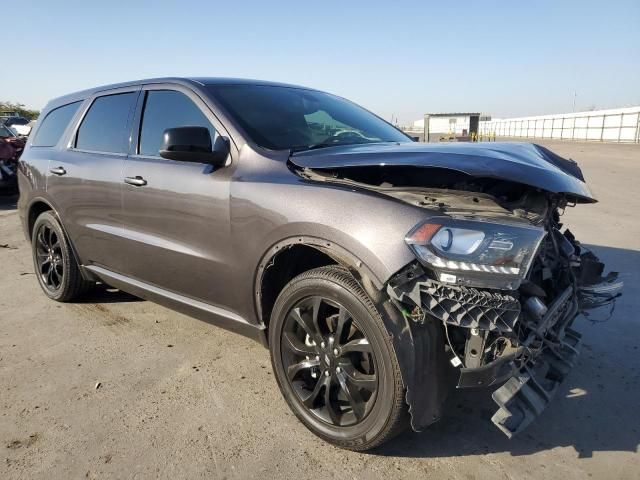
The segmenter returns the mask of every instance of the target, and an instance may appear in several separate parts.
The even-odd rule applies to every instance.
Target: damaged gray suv
[[[269,348],[275,377],[289,407],[306,427],[326,441],[357,451],[374,448],[409,426],[418,431],[440,419],[452,376],[459,388],[492,387],[497,409],[492,422],[509,437],[521,431],[544,409],[579,354],[580,336],[571,324],[582,311],[612,304],[623,288],[615,273],[603,275],[604,265],[559,223],[565,208],[595,202],[576,163],[537,145],[513,143],[420,144],[366,110],[342,98],[311,89],[259,81],[208,78],[170,79],[137,81],[82,91],[49,102],[19,162],[19,210],[41,288],[53,301],[73,301],[98,281],[255,339]]]

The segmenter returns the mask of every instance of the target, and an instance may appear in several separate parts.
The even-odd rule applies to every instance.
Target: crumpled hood
[[[479,178],[495,178],[523,184],[553,193],[562,193],[581,203],[597,202],[585,182],[581,170],[574,161],[565,159],[541,146],[529,143],[495,142],[467,143],[409,143],[383,143],[340,146],[297,152],[290,157],[290,161],[299,168],[326,169],[330,170],[354,167],[412,166],[416,167],[449,169]]]

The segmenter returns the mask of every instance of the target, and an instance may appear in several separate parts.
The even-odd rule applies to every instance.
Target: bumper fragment
[[[521,358],[523,354],[522,349],[518,352],[504,356],[486,365],[474,368],[460,368],[460,373],[457,388],[467,388],[488,387],[504,381],[514,374],[513,373],[518,370],[518,365],[522,363]]]
[[[547,348],[532,366],[525,365],[505,383],[491,395],[499,408],[492,418],[492,422],[509,438],[524,430],[535,418],[540,415],[553,398],[559,386],[576,362],[581,346],[581,337],[579,333],[567,327],[565,331],[565,336],[560,348],[553,350]]]

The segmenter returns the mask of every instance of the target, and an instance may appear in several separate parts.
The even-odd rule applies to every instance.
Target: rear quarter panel
[[[28,212],[32,203],[38,199],[46,197],[46,174],[49,168],[50,148],[31,148],[27,147],[23,153],[18,165],[18,175],[19,197],[17,205],[20,218],[26,238],[29,239],[30,233],[28,230]]]

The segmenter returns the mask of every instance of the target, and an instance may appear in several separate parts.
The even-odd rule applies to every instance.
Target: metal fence
[[[480,135],[487,136],[550,139],[584,141],[617,142],[640,143],[640,107],[612,110],[606,110],[587,112],[506,119],[497,119],[490,121],[480,122],[479,131]]]

